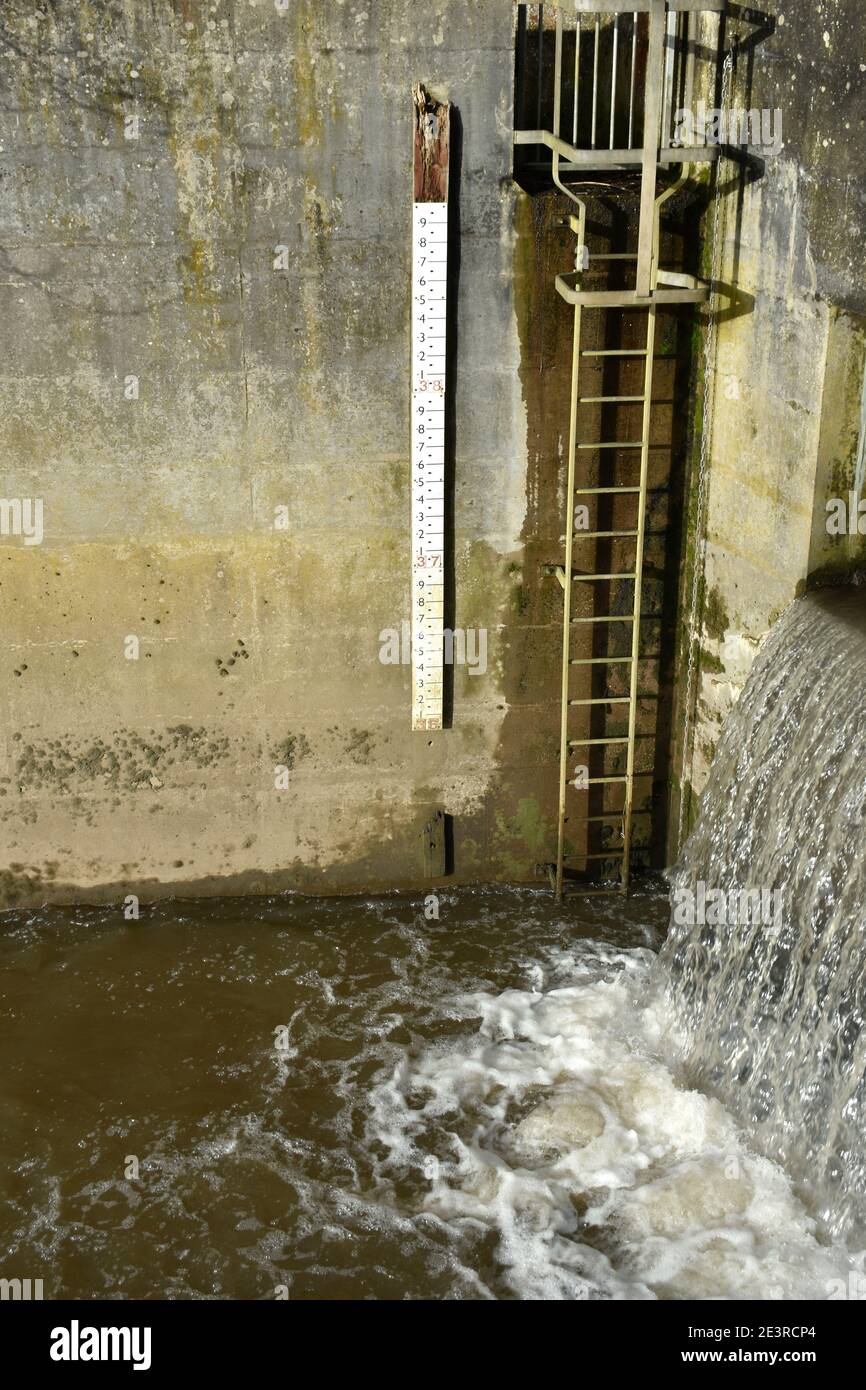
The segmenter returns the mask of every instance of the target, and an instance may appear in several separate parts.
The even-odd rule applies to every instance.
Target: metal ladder
[[[571,824],[620,824],[621,848],[609,847],[602,851],[585,850],[578,860],[585,866],[592,862],[619,863],[621,892],[628,890],[634,785],[634,768],[643,562],[655,326],[655,305],[647,306],[645,343],[642,349],[581,349],[582,304],[574,304],[572,375],[569,433],[564,566],[555,571],[563,589],[560,757],[555,892],[558,900],[562,897],[566,852],[569,790],[586,791],[594,785],[624,784],[625,800],[622,812],[604,812],[571,817]],[[643,396],[629,400],[642,403],[640,441],[601,441],[577,444],[577,419],[580,406],[623,402],[627,398],[580,396],[580,365],[583,357],[603,354],[644,359]],[[573,567],[576,498],[637,494],[637,523],[635,528],[581,531],[581,540],[634,539],[634,568],[604,572],[576,572]],[[599,487],[578,486],[576,460],[580,451],[607,449],[641,450],[637,482]],[[634,589],[632,611],[629,616],[611,613],[572,618],[572,596],[574,583],[633,581]],[[629,656],[572,656],[572,636],[575,625],[629,623],[631,631],[631,650]],[[629,695],[572,697],[570,676],[574,667],[607,667],[626,664],[629,674]],[[572,735],[570,716],[573,710],[628,705],[627,735]],[[626,747],[626,771],[590,776],[588,766],[573,783],[570,778],[573,749],[609,748]],[[584,213],[578,223],[579,245],[583,246]]]
[[[548,867],[557,900],[562,898],[567,866],[596,864],[619,865],[618,884],[580,890],[628,893],[633,837],[635,780],[653,774],[635,770],[638,688],[656,318],[659,305],[704,302],[710,287],[692,276],[659,268],[660,208],[688,178],[690,162],[715,160],[719,151],[712,146],[683,149],[671,145],[676,61],[690,90],[695,62],[688,41],[688,10],[723,10],[723,0],[643,0],[618,6],[610,0],[568,0],[575,24],[572,141],[561,136],[563,80],[563,7],[555,7],[553,130],[515,131],[516,144],[533,144],[550,150],[552,183],[578,207],[567,223],[575,237],[575,272],[556,276],[556,292],[574,308],[563,562],[546,567],[563,588],[560,743],[556,862]],[[637,171],[641,175],[636,251],[590,255],[586,242],[586,204],[562,176],[586,177],[592,170],[603,172],[608,186],[617,171]],[[634,541],[634,560],[629,568],[574,570],[575,498],[627,495],[638,499],[635,526],[577,531],[581,541]],[[583,311],[641,311],[647,316],[643,347],[584,348],[581,335]],[[643,359],[643,386],[640,395],[581,395],[581,363],[588,358]],[[640,439],[578,441],[578,414],[583,407],[641,404]],[[572,616],[574,585],[633,582],[632,612]],[[615,149],[617,62],[620,14],[632,10],[628,145]],[[639,467],[627,483],[589,485],[578,473],[578,457],[599,460],[603,450],[639,452]],[[574,631],[588,624],[610,626],[620,623],[630,625],[630,653],[572,656]],[[600,14],[613,15],[608,150],[596,149],[599,81]],[[591,129],[583,147],[578,144],[578,102],[582,14],[593,15]],[[634,285],[628,289],[584,290],[581,283],[593,260],[635,262]],[[618,823],[620,844],[598,851],[569,849],[568,826]],[[627,732],[579,732],[571,726],[577,710],[590,714],[614,706],[628,708]],[[642,146],[633,147],[638,12],[646,14]],[[625,767],[590,774],[588,764],[579,764],[575,782],[570,774],[577,749],[625,751]],[[628,694],[592,693],[592,679],[598,669],[618,666],[628,670]],[[592,814],[590,787],[617,784],[625,789],[622,809]],[[572,696],[571,676],[576,667],[589,669],[590,694]],[[568,809],[572,792],[587,792],[587,814],[579,817]],[[661,166],[679,166],[673,182],[659,193],[657,183]],[[541,108],[542,28],[539,33],[539,112]]]
[[[657,197],[650,295],[646,305],[637,305],[632,292],[609,292],[618,298],[588,307],[604,313],[617,309],[640,310],[646,317],[643,347],[615,348],[582,348],[582,318],[590,292],[573,291],[561,276],[556,288],[573,303],[572,370],[567,473],[564,564],[553,569],[563,589],[560,755],[556,861],[554,883],[557,900],[562,896],[566,863],[619,865],[619,891],[628,892],[636,778],[649,775],[635,771],[645,529],[646,523],[658,280],[658,214],[660,206],[680,185],[681,179]],[[578,531],[580,540],[634,540],[634,559],[629,569],[577,570],[572,563],[575,540],[575,507],[577,497],[636,496],[637,514],[635,527]],[[643,361],[643,387],[640,395],[583,395],[581,365],[586,358],[634,359]],[[640,438],[636,439],[601,439],[578,443],[578,413],[582,406],[641,404]],[[632,582],[633,590],[631,614],[605,613],[576,617],[571,614],[574,584]],[[589,486],[578,475],[578,458],[582,455],[596,456],[602,450],[640,454],[634,481]],[[630,654],[572,656],[574,630],[588,624],[620,624],[630,626]],[[606,668],[625,665],[628,673],[628,695],[571,695],[571,676],[575,667]],[[569,795],[595,786],[620,784],[625,788],[623,809],[579,816],[569,813]],[[567,852],[567,825],[613,824],[619,823],[620,844],[600,851]],[[627,706],[627,733],[577,733],[572,727],[572,712]],[[581,776],[573,782],[571,775],[576,749],[625,749],[625,771],[606,771],[593,775],[580,763]],[[578,259],[592,263],[593,256],[584,257],[585,208],[568,221],[577,238]],[[698,286],[690,293],[705,298]],[[632,260],[638,254],[622,253]]]

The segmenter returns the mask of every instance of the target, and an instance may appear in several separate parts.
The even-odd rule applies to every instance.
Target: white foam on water
[[[397,1170],[421,1169],[429,1182],[420,1210],[455,1236],[489,1233],[507,1294],[528,1299],[827,1299],[863,1266],[863,1257],[817,1240],[815,1224],[782,1169],[750,1151],[743,1133],[721,1103],[685,1085],[679,1072],[677,1043],[661,992],[655,986],[656,959],[651,952],[587,943],[550,954],[537,988],[466,994],[442,1002],[453,1017],[465,1019],[470,1030],[458,1040],[431,1044],[414,1059],[407,1054],[372,1087],[369,1143],[388,1153],[378,1173],[384,1188]]]

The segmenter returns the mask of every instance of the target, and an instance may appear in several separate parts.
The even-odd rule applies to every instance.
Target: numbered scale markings
[[[414,203],[413,208],[412,280],[412,490],[412,727],[416,730],[442,729],[444,565],[444,466],[446,350],[447,202]]]

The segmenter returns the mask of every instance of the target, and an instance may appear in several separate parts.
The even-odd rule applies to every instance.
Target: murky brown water
[[[137,924],[103,908],[5,916],[0,927],[0,1173],[2,1277],[43,1278],[46,1298],[274,1298],[283,1289],[297,1298],[678,1297],[713,1280],[688,1251],[679,1276],[650,1268],[646,1232],[609,1208],[610,1193],[634,1191],[658,1180],[664,1222],[671,1176],[692,1151],[668,1118],[677,1084],[628,1037],[653,959],[668,917],[666,893],[651,887],[627,901],[594,896],[557,911],[545,890],[468,890],[441,895],[440,921],[425,921],[421,897],[372,901],[279,899],[172,904],[146,909]],[[715,1103],[693,1094],[678,1122],[705,1159],[707,1116],[723,1113]]]

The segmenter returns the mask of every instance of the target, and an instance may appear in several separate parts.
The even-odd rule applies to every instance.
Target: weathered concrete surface
[[[512,7],[504,2],[316,1],[62,0],[47,7],[9,0],[0,21],[0,243],[5,264],[0,291],[0,494],[44,499],[44,543],[0,536],[2,903],[294,887],[331,891],[421,879],[421,826],[436,805],[453,815],[456,878],[532,877],[536,858],[548,858],[557,712],[555,596],[523,568],[528,499],[538,480],[527,464],[527,425],[515,265],[531,275],[538,249],[518,252],[511,165]],[[456,411],[455,626],[488,629],[488,673],[455,668],[453,729],[425,736],[409,732],[409,667],[381,664],[379,633],[409,617],[408,325],[411,84],[419,80],[456,105],[462,137]],[[276,789],[274,766],[287,767],[287,788]]]
[[[687,801],[703,788],[723,718],[740,692],[757,649],[775,619],[812,576],[849,575],[863,562],[863,544],[826,535],[826,501],[853,486],[861,424],[864,341],[861,316],[866,308],[866,175],[864,76],[866,72],[866,31],[860,0],[782,0],[762,37],[750,48],[747,41],[758,29],[743,18],[728,21],[724,42],[741,39],[729,100],[732,107],[781,110],[783,143],[780,152],[762,154],[763,172],[756,180],[740,179],[735,163],[725,161],[720,226],[723,243],[720,280],[736,292],[720,323],[711,383],[712,409],[704,554],[697,631],[699,646],[692,748],[685,769],[684,789]],[[687,564],[682,602],[684,630],[690,607],[691,567]],[[693,500],[698,488],[698,439],[694,440],[691,486]],[[687,662],[685,641],[680,659],[680,695],[685,694]],[[704,221],[708,240],[712,225],[712,208]]]
[[[11,0],[0,19],[0,449],[0,497],[44,500],[44,543],[1,534],[0,903],[297,887],[330,892],[421,881],[421,827],[439,805],[453,816],[455,879],[528,878],[553,849],[561,600],[541,567],[559,556],[571,323],[552,287],[573,253],[554,198],[529,199],[511,184],[512,6],[502,0],[462,2],[239,0],[32,4]],[[859,539],[826,536],[824,503],[864,468],[860,418],[864,344],[863,27],[855,0],[789,0],[770,35],[737,57],[733,104],[783,109],[784,146],[754,183],[729,182],[722,206],[722,281],[736,285],[735,311],[721,322],[714,370],[706,551],[700,592],[697,712],[685,794],[701,789],[719,726],[771,621],[813,575],[846,574],[864,561]],[[455,393],[454,626],[487,629],[487,674],[454,669],[453,729],[422,737],[408,730],[409,666],[380,663],[380,633],[409,617],[408,318],[411,84],[419,80],[454,103],[461,140]],[[671,673],[657,665],[674,603],[682,384],[657,368],[655,437],[661,485],[651,524],[647,667],[651,696],[640,713],[654,777],[641,794],[658,848],[667,797]],[[696,551],[692,507],[685,511],[685,557]],[[679,611],[688,615],[689,565]]]

